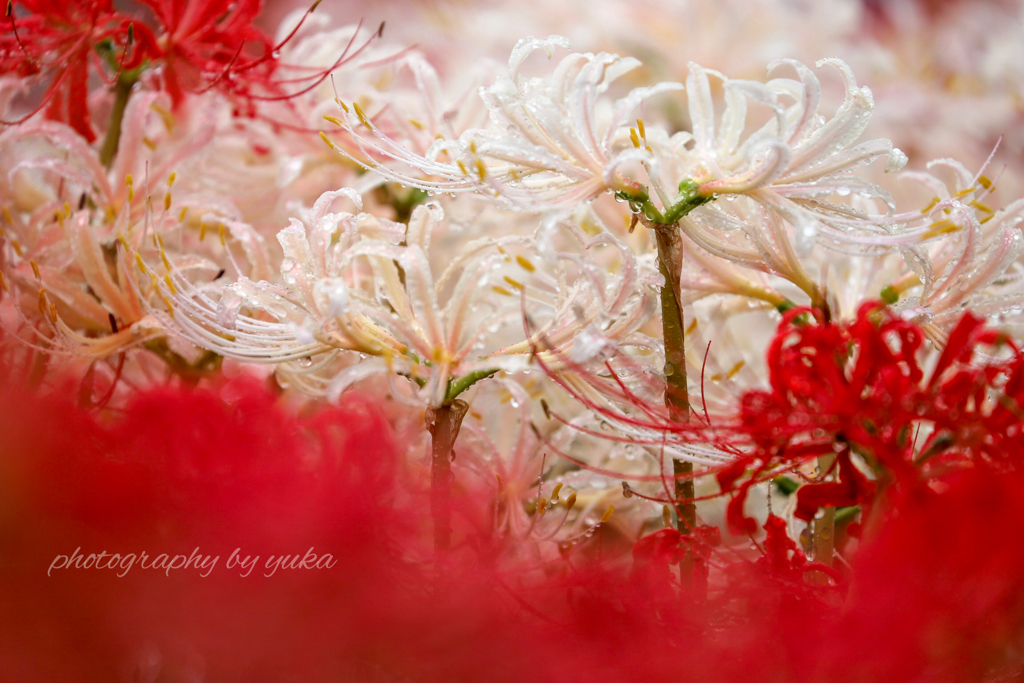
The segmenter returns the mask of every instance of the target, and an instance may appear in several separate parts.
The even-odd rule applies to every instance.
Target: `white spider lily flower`
[[[280,285],[243,279],[228,287],[219,301],[175,275],[170,284],[157,282],[172,305],[167,322],[191,341],[224,356],[244,361],[277,364],[284,376],[317,375],[319,380],[303,379],[305,387],[317,386],[333,400],[355,382],[376,374],[403,375],[419,384],[421,400],[437,407],[476,380],[500,370],[515,370],[527,364],[526,356],[487,356],[485,341],[507,323],[520,321],[519,301],[506,289],[510,270],[518,267],[500,247],[526,241],[520,237],[473,245],[436,279],[429,264],[430,235],[445,218],[438,203],[417,206],[407,226],[363,213],[328,213],[328,206],[343,194],[360,208],[360,196],[345,190],[323,194],[308,217],[308,227],[297,221],[277,235],[283,251]],[[345,350],[364,354],[364,359],[340,371],[334,360]]]
[[[692,247],[688,244],[684,249],[685,256],[680,277],[681,295],[680,304],[685,306],[707,296],[717,294],[733,295],[766,302],[777,309],[785,309],[789,304],[788,300],[771,285],[767,274],[745,272],[733,262],[716,256],[705,249]]]
[[[885,190],[853,173],[856,169],[884,157],[886,172],[900,170],[908,159],[886,139],[856,143],[869,123],[874,101],[869,89],[858,86],[849,66],[837,59],[824,59],[816,65],[833,67],[844,77],[845,99],[833,116],[827,118],[820,113],[821,84],[811,69],[793,60],[779,60],[769,65],[769,74],[785,64],[795,70],[799,80],[776,78],[764,83],[734,80],[691,63],[687,82],[688,103],[694,142],[679,173],[698,184],[697,194],[704,197],[738,195],[748,196],[796,228],[796,245],[806,251],[823,227],[826,245],[845,241],[852,230],[887,233],[880,223],[892,214],[892,200]],[[772,118],[746,138],[748,100],[769,108]],[[869,214],[842,202],[827,201],[829,197],[845,198],[856,196],[880,202],[886,207],[882,213]],[[709,74],[722,80],[726,103],[720,118],[716,123]],[[700,209],[705,212],[728,212],[730,207],[718,202]]]
[[[526,292],[529,335],[523,340],[501,350],[506,353],[522,353],[530,351],[552,372],[589,374],[585,367],[594,364],[600,365],[611,357],[622,353],[623,347],[649,348],[654,342],[637,333],[655,312],[658,300],[653,285],[661,279],[653,263],[639,259],[625,243],[606,231],[590,237],[574,221],[553,219],[554,226],[570,237],[571,245],[554,253],[554,263],[534,273]]]
[[[500,76],[490,87],[482,88],[480,94],[490,113],[491,128],[466,130],[457,140],[439,139],[423,156],[392,140],[356,105],[342,105],[342,116],[334,121],[352,136],[364,157],[358,160],[393,181],[431,191],[447,192],[476,191],[503,197],[517,207],[535,209],[573,206],[610,190],[635,190],[637,184],[619,174],[619,167],[630,162],[654,163],[654,154],[627,134],[630,113],[647,98],[662,92],[683,89],[680,83],[664,83],[636,89],[610,104],[602,96],[616,79],[641,65],[637,60],[612,54],[571,54],[563,59],[549,78],[528,78],[521,73],[522,63],[535,51],[544,50],[550,58],[556,47],[569,48],[568,40],[555,36],[546,39],[526,38],[518,42],[510,56],[508,76]],[[393,162],[414,168],[424,175],[414,175],[395,168]]]
[[[174,259],[189,276],[205,279],[221,270],[221,262],[241,272],[259,272],[266,259],[260,237],[247,226],[233,219],[238,213],[228,200],[207,201],[195,193],[176,191],[174,166],[185,163],[202,149],[207,137],[178,140],[154,134],[160,143],[149,157],[139,153],[146,130],[166,128],[158,112],[166,103],[162,94],[141,92],[128,105],[122,128],[121,144],[109,171],[101,164],[97,152],[71,128],[55,122],[32,120],[6,130],[0,137],[0,153],[12,163],[0,180],[0,203],[4,205],[3,230],[13,252],[5,267],[2,284],[15,288],[21,329],[32,333],[24,341],[53,351],[100,360],[163,334],[159,321],[147,313],[145,300],[156,295],[152,287],[139,290],[132,278],[135,267],[131,252]],[[221,247],[197,244],[194,235],[200,230],[200,218],[219,222],[241,245],[245,256],[236,258],[224,242]]]
[[[1017,260],[1024,248],[1024,200],[1018,200],[997,212],[983,203],[992,191],[992,182],[980,173],[972,173],[960,163],[949,159],[941,159],[930,163],[928,169],[944,169],[954,175],[952,187],[932,173],[916,172],[903,174],[935,194],[933,199],[917,216],[917,225],[910,225],[907,232],[915,236],[918,243],[901,246],[901,254],[908,270],[881,290],[883,300],[896,305],[902,315],[923,327],[927,336],[940,345],[944,345],[948,331],[967,307],[977,314],[992,316],[1020,309],[1024,302],[1024,296],[1019,291],[1021,276]]]
[[[730,286],[734,292],[766,301],[777,307],[783,304],[782,297],[770,287],[760,286],[731,266],[730,262],[749,269],[780,277],[794,284],[807,295],[813,305],[821,306],[824,302],[822,292],[805,267],[790,236],[787,226],[780,216],[751,201],[736,201],[723,209],[709,205],[699,207],[678,220],[681,231],[699,248],[686,250],[687,259],[722,283]]]

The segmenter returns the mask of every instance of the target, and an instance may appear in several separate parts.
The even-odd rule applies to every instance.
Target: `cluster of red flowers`
[[[154,67],[161,86],[178,106],[186,95],[216,88],[233,97],[242,113],[252,115],[256,99],[286,99],[298,93],[284,91],[284,83],[300,86],[302,93],[328,77],[329,69],[290,79],[274,78],[281,65],[279,50],[298,31],[299,25],[278,45],[253,24],[262,7],[260,0],[138,0],[135,12],[118,9],[111,0],[73,0],[67,3],[50,0],[8,1],[4,30],[0,36],[0,72],[38,78],[47,85],[41,103],[21,120],[44,108],[48,118],[66,123],[91,142],[95,140],[88,99],[90,74],[95,74],[111,85],[124,78],[134,79],[140,67]]]
[[[831,324],[810,308],[787,312],[767,353],[771,390],[749,392],[742,398],[740,430],[755,446],[717,475],[723,490],[738,489],[730,510],[730,525],[739,533],[752,533],[754,522],[742,516],[743,497],[751,484],[822,458],[834,459],[825,474],[834,480],[810,482],[799,489],[795,517],[809,521],[821,507],[870,506],[880,491],[912,489],[966,467],[989,468],[1000,472],[1019,468],[1024,447],[1021,423],[1024,394],[1024,354],[1001,334],[984,327],[984,321],[966,312],[953,331],[937,363],[929,370],[921,366],[923,337],[920,328],[896,316],[882,303],[868,302],[861,307],[855,320],[847,324]]]

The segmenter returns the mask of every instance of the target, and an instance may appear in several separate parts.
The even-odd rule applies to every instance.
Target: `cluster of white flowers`
[[[548,69],[532,56],[571,49],[567,38],[524,38],[513,48],[506,73],[460,75],[450,88],[423,52],[402,45],[372,44],[325,82],[287,103],[295,131],[273,118],[242,119],[215,93],[201,93],[173,113],[166,95],[140,85],[125,114],[118,155],[105,167],[94,148],[66,125],[30,119],[0,133],[3,234],[0,250],[4,352],[9,357],[30,349],[86,358],[116,382],[127,354],[147,377],[154,357],[192,378],[222,359],[272,367],[283,388],[332,400],[376,374],[387,378],[390,396],[423,409],[438,409],[478,386],[519,406],[521,426],[509,460],[495,459],[501,495],[532,490],[537,449],[548,446],[603,472],[624,467],[615,445],[582,453],[576,435],[610,424],[638,455],[625,468],[646,482],[662,476],[665,457],[713,467],[729,455],[696,444],[666,444],[657,430],[668,354],[659,324],[658,291],[673,289],[687,341],[684,369],[691,393],[714,411],[760,380],[759,344],[777,311],[808,304],[848,317],[863,300],[881,298],[924,328],[937,348],[966,307],[1007,325],[1024,305],[1019,261],[1023,199],[998,210],[990,206],[992,180],[946,159],[882,185],[878,171],[900,172],[908,158],[886,139],[863,140],[875,102],[844,61],[825,58],[813,69],[791,58],[767,63],[766,81],[733,78],[690,62],[684,79],[643,83],[652,71],[636,59],[606,52],[566,54]],[[360,26],[334,30],[310,20],[284,51],[293,64],[313,68],[329,63],[338,45],[364,43]],[[513,505],[501,524],[517,533],[534,528]],[[671,234],[677,249],[669,260],[655,245],[654,233]],[[838,106],[826,97],[830,78],[845,89]],[[908,185],[924,188],[920,205],[895,200],[913,195]],[[470,426],[468,441],[487,442],[487,431]],[[5,120],[15,98],[0,97]],[[588,498],[587,510],[610,496]]]

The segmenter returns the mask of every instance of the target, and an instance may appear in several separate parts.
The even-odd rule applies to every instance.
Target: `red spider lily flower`
[[[44,108],[48,118],[66,123],[91,142],[97,138],[92,128],[87,100],[90,71],[98,73],[106,80],[110,77],[111,65],[103,63],[96,51],[97,45],[106,44],[111,60],[116,60],[118,70],[135,69],[154,47],[147,31],[129,16],[115,10],[111,0],[95,0],[64,2],[52,0],[23,0],[18,3],[8,2],[5,21],[7,25],[0,37],[0,72],[17,74],[23,77],[37,77],[49,83],[38,107],[20,120],[27,118]]]
[[[335,68],[356,56],[382,35],[383,25],[359,46],[355,47],[356,34],[343,49],[337,60],[327,69],[300,70],[304,75],[284,78],[278,75],[281,70],[296,68],[282,63],[279,52],[298,32],[308,16],[316,9],[321,0],[316,0],[288,34],[276,44],[253,23],[262,10],[263,0],[138,0],[155,14],[159,24],[156,41],[162,66],[163,87],[171,96],[176,107],[188,93],[201,93],[215,88],[235,98],[240,115],[255,116],[255,102],[288,100],[311,90],[325,80]]]
[[[262,5],[261,0],[214,0],[210,2],[191,0],[141,0],[142,4],[150,7],[156,16],[161,28],[157,43],[161,52],[164,86],[176,105],[182,101],[186,92],[195,92],[218,86],[234,94],[244,96],[253,94],[254,84],[268,84],[277,62],[271,39],[253,25]],[[243,72],[246,78],[238,77]]]
[[[772,389],[747,393],[742,400],[739,430],[752,440],[754,448],[717,474],[721,489],[737,491],[730,507],[730,526],[749,533],[752,521],[742,516],[742,501],[751,483],[822,456],[834,457],[832,481],[817,480],[799,489],[796,517],[810,521],[819,508],[857,505],[870,506],[879,488],[912,487],[956,468],[970,465],[1006,469],[1018,469],[1024,448],[1021,403],[1024,399],[1024,354],[999,333],[985,328],[983,320],[965,312],[931,372],[925,376],[922,331],[879,303],[869,302],[860,307],[856,320],[844,325],[824,321],[810,309],[790,311],[784,318],[767,354]],[[975,358],[982,349],[992,354],[981,361]],[[920,430],[929,435],[918,444]]]
[[[306,18],[320,2],[316,2],[285,38],[276,44],[253,24],[262,7],[262,0],[139,0],[157,19],[150,25],[128,12],[116,10],[111,0],[91,0],[63,3],[46,0],[9,1],[6,22],[10,25],[0,38],[0,72],[39,78],[49,83],[40,105],[21,119],[2,123],[19,123],[45,107],[47,117],[67,123],[90,142],[96,141],[87,100],[90,74],[97,74],[110,85],[123,73],[147,65],[157,67],[161,85],[170,94],[175,107],[184,101],[186,94],[218,89],[233,98],[240,114],[255,116],[257,101],[287,100],[318,86],[337,67],[356,56],[381,35],[380,29],[357,47],[355,35],[332,66],[325,69],[303,70],[299,76],[284,78],[277,75],[281,66],[280,49],[296,35]]]

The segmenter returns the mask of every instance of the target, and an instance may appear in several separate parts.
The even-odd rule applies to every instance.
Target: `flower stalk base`
[[[425,415],[426,426],[432,438],[431,477],[431,510],[434,526],[434,539],[435,551],[439,554],[448,550],[451,545],[451,490],[453,478],[451,463],[454,459],[453,446],[469,407],[468,403],[459,399],[434,407],[427,408]]]

